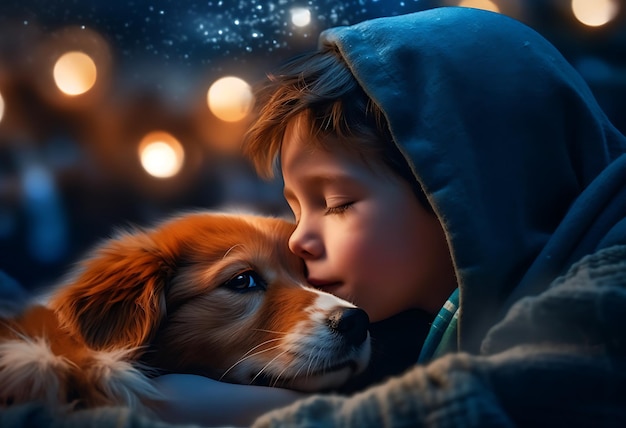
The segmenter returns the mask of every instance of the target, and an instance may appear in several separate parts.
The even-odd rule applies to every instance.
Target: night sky
[[[192,80],[187,77],[201,73],[205,78],[216,78],[225,73],[237,74],[246,79],[257,80],[270,68],[297,52],[314,49],[320,32],[328,27],[353,24],[370,18],[402,14],[454,3],[454,0],[305,0],[212,0],[192,1],[164,0],[142,1],[98,0],[94,1],[72,0],[4,0],[0,13],[0,37],[4,28],[18,29],[3,37],[15,38],[34,31],[50,33],[69,25],[98,32],[110,44],[118,77],[137,81],[158,79],[165,85],[163,74],[184,74],[183,78],[173,79],[180,97],[191,90]],[[587,32],[568,17],[567,1],[553,0],[496,0],[503,13],[511,15],[533,27],[550,39],[568,56],[575,56],[583,50],[597,52],[614,60],[619,57],[626,61],[618,52],[626,47],[625,30],[618,34],[615,30]],[[311,14],[311,23],[304,27],[296,27],[291,21],[291,11],[295,8],[308,8]]]
[[[276,0],[272,1],[242,0],[192,1],[165,0],[147,1],[84,1],[76,0],[38,1],[29,0],[11,2],[2,6],[1,19],[20,23],[25,26],[37,25],[45,31],[68,25],[85,26],[106,35],[122,63],[132,63],[139,60],[158,61],[163,65],[174,64],[178,66],[220,68],[220,61],[245,62],[251,59],[284,57],[297,50],[315,47],[318,33],[325,28],[340,25],[349,25],[369,18],[407,13],[428,8],[434,2],[427,0],[356,0],[339,2],[335,0],[301,1]],[[307,27],[297,28],[291,21],[291,9],[304,6],[311,11],[311,22]]]

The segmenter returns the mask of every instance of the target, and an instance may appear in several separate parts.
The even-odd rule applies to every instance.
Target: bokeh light
[[[582,23],[587,26],[596,27],[604,25],[609,22],[617,16],[619,9],[619,4],[617,0],[572,0],[571,5],[572,11],[575,17]]]
[[[490,0],[461,0],[458,5],[462,7],[481,9],[500,13],[499,7]]]
[[[63,93],[72,96],[80,95],[85,93],[93,87],[96,81],[97,73],[96,65],[90,56],[82,52],[72,51],[64,54],[57,60],[54,66],[53,73],[54,79],[57,86]]]
[[[220,119],[227,122],[236,122],[245,118],[250,112],[253,105],[254,97],[250,85],[242,79],[232,76],[228,76],[219,79],[214,82],[209,89],[207,95],[207,102],[210,109],[213,114]]]
[[[2,121],[4,116],[5,104],[4,99],[1,92],[0,94],[0,124]]]
[[[184,161],[184,151],[182,146],[176,138],[167,132],[159,131],[155,131],[148,134],[141,140],[138,151],[141,163],[144,169],[151,175],[158,178],[167,178],[175,176],[182,168]]]
[[[290,10],[292,24],[298,27],[304,27],[310,24],[311,20],[311,14],[309,8],[300,7],[296,7],[291,9]]]

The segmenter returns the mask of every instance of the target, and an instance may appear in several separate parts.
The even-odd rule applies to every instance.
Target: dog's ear
[[[83,260],[69,280],[60,286],[53,295],[50,302],[63,325],[83,337],[88,344],[97,349],[114,347],[131,348],[146,345],[151,339],[160,322],[165,315],[165,287],[174,269],[174,257],[165,248],[161,248],[148,234],[139,231],[124,234],[103,243],[88,257]]]

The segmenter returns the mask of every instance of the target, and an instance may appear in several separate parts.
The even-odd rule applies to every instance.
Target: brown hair
[[[267,81],[256,90],[257,117],[248,131],[244,143],[244,153],[253,163],[261,177],[272,178],[285,132],[290,122],[297,118],[303,118],[300,124],[308,124],[312,143],[323,145],[327,143],[341,141],[345,150],[353,151],[366,161],[384,165],[392,172],[409,182],[420,202],[430,210],[429,204],[406,159],[395,143],[383,112],[363,90],[334,46],[325,46],[319,50],[297,56],[286,63],[276,72],[269,75]]]

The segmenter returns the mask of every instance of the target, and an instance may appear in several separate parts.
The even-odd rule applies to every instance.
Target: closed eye
[[[267,290],[267,283],[258,273],[252,270],[249,270],[236,275],[222,285],[231,290],[238,292],[263,291]]]
[[[341,214],[353,206],[354,202],[349,202],[337,206],[331,207],[326,207],[325,214],[326,215]]]

